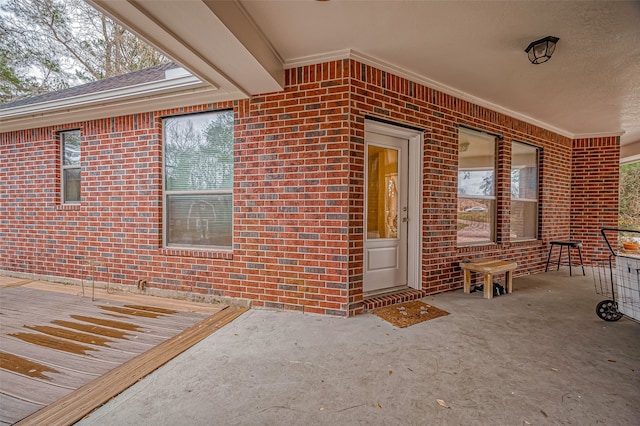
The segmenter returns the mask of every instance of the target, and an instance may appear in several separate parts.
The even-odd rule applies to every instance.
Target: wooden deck
[[[243,313],[246,309],[230,308],[224,305],[200,304],[149,296],[121,293],[110,294],[97,288],[93,302],[90,288],[83,298],[79,286],[47,283],[0,276],[0,424],[42,424],[43,419],[48,424],[71,424],[135,382]]]

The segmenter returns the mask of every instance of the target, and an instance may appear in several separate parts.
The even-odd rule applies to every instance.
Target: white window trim
[[[234,211],[235,201],[234,188],[226,189],[200,190],[185,191],[183,190],[166,190],[166,143],[165,138],[166,134],[165,127],[165,120],[173,118],[180,117],[180,115],[175,116],[170,116],[162,117],[162,201],[163,205],[162,220],[162,247],[165,249],[175,249],[191,251],[205,251],[232,252],[234,245]],[[168,198],[172,195],[231,195],[232,210],[231,208],[232,222],[231,228],[232,240],[230,246],[215,246],[180,244],[175,243],[171,244],[168,243]],[[232,111],[235,117],[235,112],[231,110],[224,110],[208,111],[199,112],[194,114],[204,114],[228,111]],[[235,181],[235,163],[234,165],[234,183]]]
[[[513,144],[516,143],[534,148],[536,153],[536,175],[537,179],[536,186],[537,199],[523,198],[514,198],[512,193],[510,198],[510,202],[513,203],[514,201],[530,203],[535,202],[537,206],[535,218],[535,235],[531,237],[514,238],[510,240],[514,242],[532,241],[536,241],[540,239],[540,230],[539,228],[540,224],[539,220],[540,212],[540,170],[541,148],[537,146],[516,140],[512,141],[512,152],[513,152]],[[512,155],[511,164],[511,172],[513,172],[513,153]],[[511,219],[511,215],[509,215],[509,222]]]
[[[497,218],[498,214],[497,189],[498,157],[498,144],[496,136],[482,131],[469,129],[462,126],[458,128],[458,144],[460,140],[460,134],[466,134],[471,137],[483,139],[490,141],[494,144],[494,151],[493,155],[494,159],[493,168],[494,177],[493,182],[493,191],[494,195],[489,196],[485,195],[472,196],[463,194],[457,194],[457,199],[469,199],[488,200],[493,202],[493,208],[492,216],[490,219],[491,228],[490,239],[485,241],[468,243],[459,243],[456,231],[456,247],[460,248],[487,245],[493,245],[497,243]],[[459,158],[458,161],[457,172],[459,177],[460,170],[461,172]],[[472,168],[467,170],[480,170],[477,168]],[[457,222],[458,213],[456,210],[456,224]],[[456,193],[459,187],[459,185],[456,189]]]
[[[65,134],[74,133],[76,132],[80,134],[80,142],[81,142],[81,135],[80,130],[76,129],[59,132],[60,160],[60,184],[61,204],[68,205],[80,205],[82,196],[79,201],[66,201],[65,178],[65,171],[70,170],[77,169],[81,171],[81,162],[82,154],[80,157],[80,163],[76,165],[65,165],[65,157],[64,159],[65,151]],[[80,185],[82,188],[82,178],[80,181]],[[80,143],[80,147],[82,144]]]

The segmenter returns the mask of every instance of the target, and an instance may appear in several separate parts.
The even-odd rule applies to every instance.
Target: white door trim
[[[365,120],[365,135],[367,131],[408,139],[409,143],[408,197],[410,201],[408,207],[408,218],[407,283],[409,287],[419,290],[421,289],[422,229],[422,192],[423,172],[422,167],[423,161],[424,139],[423,132],[416,130],[370,120]]]

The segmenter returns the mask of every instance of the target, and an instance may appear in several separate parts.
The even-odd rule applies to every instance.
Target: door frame
[[[422,240],[422,198],[423,168],[424,132],[419,130],[381,122],[365,118],[365,152],[366,150],[366,132],[372,132],[407,139],[408,143],[408,184],[407,193],[409,201],[407,215],[408,219],[407,252],[407,284],[410,288],[421,290],[422,285],[421,278]],[[411,200],[421,200],[412,204]],[[367,207],[365,202],[363,209]],[[363,271],[365,266],[363,263]]]

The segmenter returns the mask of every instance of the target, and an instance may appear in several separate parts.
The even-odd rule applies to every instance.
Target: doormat
[[[425,303],[419,300],[408,302],[400,304],[373,310],[372,313],[389,322],[396,327],[403,328],[428,320],[448,315],[449,313],[436,307]]]

